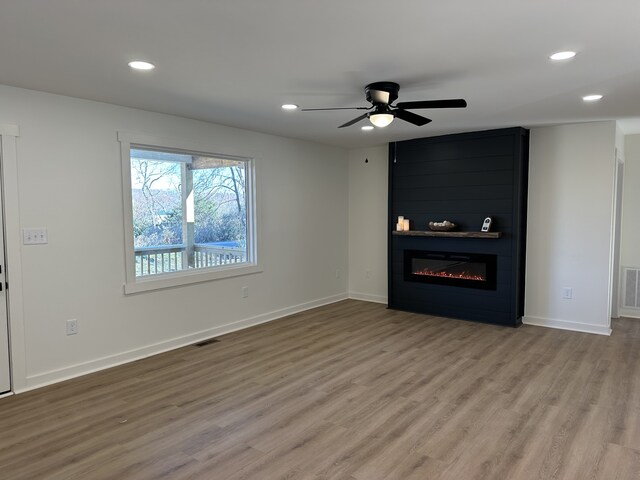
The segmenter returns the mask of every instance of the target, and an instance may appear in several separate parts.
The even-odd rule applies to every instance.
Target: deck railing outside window
[[[144,276],[181,271],[186,263],[185,256],[188,248],[184,245],[141,247],[135,248],[135,260],[136,276]],[[203,244],[194,244],[194,268],[201,268],[212,267],[247,262],[246,249]]]

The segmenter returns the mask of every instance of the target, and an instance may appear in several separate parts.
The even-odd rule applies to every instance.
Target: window
[[[206,153],[173,147],[167,142],[163,142],[166,146],[120,134],[123,159],[123,182],[125,197],[125,228],[127,252],[127,272],[126,293],[197,282],[259,271],[256,259],[254,166],[251,158],[215,153]]]

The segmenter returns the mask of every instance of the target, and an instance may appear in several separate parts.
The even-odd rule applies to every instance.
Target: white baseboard
[[[619,316],[622,317],[632,318],[636,319],[640,319],[640,310],[637,310],[620,308],[618,311]]]
[[[354,292],[349,292],[348,297],[350,299],[359,300],[378,303],[387,304],[388,300],[386,296],[374,295],[362,293]]]
[[[132,350],[74,365],[33,375],[27,377],[25,387],[15,390],[15,393],[21,393],[91,373],[134,361],[186,346],[208,339],[278,319],[290,315],[347,299],[348,294],[340,294],[285,308],[227,324]]]
[[[609,336],[612,331],[610,327],[601,325],[587,324],[563,320],[553,319],[538,317],[525,316],[522,320],[524,324],[573,331],[596,334]]]

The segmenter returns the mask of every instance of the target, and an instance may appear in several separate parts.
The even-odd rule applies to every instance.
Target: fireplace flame
[[[436,277],[443,277],[447,278],[468,280],[479,281],[487,281],[485,276],[467,272],[458,272],[454,273],[446,271],[435,271],[427,269],[411,272],[416,275],[422,275]]]

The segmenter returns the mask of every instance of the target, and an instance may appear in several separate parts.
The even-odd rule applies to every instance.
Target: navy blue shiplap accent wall
[[[520,127],[496,130],[450,135],[391,143],[389,147],[389,283],[388,299],[390,308],[512,326],[520,325],[524,310],[524,289],[529,131]],[[497,255],[497,290],[482,290],[405,281],[403,273],[403,250],[422,250]],[[392,235],[399,214],[411,220],[411,230],[428,230],[429,221],[450,220],[458,225],[457,231],[480,231],[484,217],[493,217],[492,231],[502,232],[502,237],[497,239],[474,238],[413,237]]]

